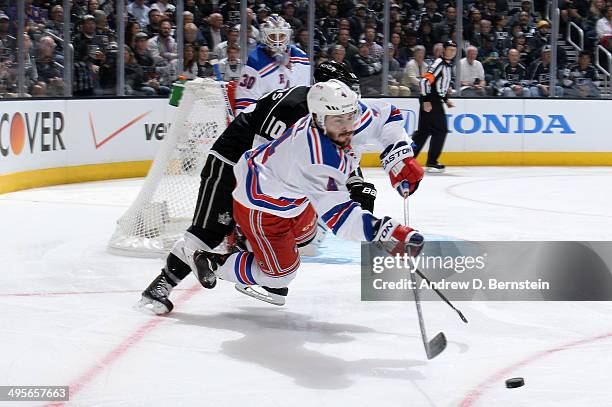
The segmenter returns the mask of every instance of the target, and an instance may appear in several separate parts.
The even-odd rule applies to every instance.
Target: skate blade
[[[141,297],[140,301],[136,304],[135,304],[133,308],[139,311],[147,313],[153,313],[156,315],[164,315],[170,312],[172,310],[169,309],[163,304],[157,301],[154,301],[150,299],[145,297]]]
[[[312,257],[316,257],[318,254],[317,246],[316,246],[311,243],[303,247],[299,247],[298,249],[301,256]]]
[[[441,174],[445,172],[445,169],[440,169],[428,167],[426,167],[426,172],[432,174]]]
[[[239,284],[235,284],[235,289],[239,292],[246,295],[251,297],[274,305],[281,306],[285,305],[285,297],[273,294],[266,291],[259,291],[253,286],[243,285]]]

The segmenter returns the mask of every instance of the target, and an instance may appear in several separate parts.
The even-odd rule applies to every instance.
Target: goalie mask
[[[283,18],[276,14],[271,14],[260,27],[261,35],[261,42],[272,51],[276,55],[285,53],[290,43],[292,31],[291,27]]]
[[[352,133],[356,129],[360,116],[360,110],[358,100],[358,95],[345,84],[337,80],[333,79],[326,82],[319,82],[313,85],[308,92],[307,99],[308,108],[313,117],[313,121],[334,143],[343,145],[338,140],[334,138],[332,133]],[[336,124],[333,129],[326,122],[327,116],[336,116],[331,118],[331,122]]]

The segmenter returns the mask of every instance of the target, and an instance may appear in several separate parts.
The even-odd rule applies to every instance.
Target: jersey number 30
[[[242,76],[243,79],[242,80],[239,84],[239,86],[244,87],[248,88],[246,89],[251,89],[253,86],[255,82],[255,77],[252,77],[245,74],[245,75]]]

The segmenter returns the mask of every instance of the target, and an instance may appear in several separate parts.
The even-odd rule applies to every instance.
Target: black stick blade
[[[430,360],[434,358],[444,351],[447,345],[447,341],[445,336],[443,332],[439,332],[433,339],[429,341],[426,346],[426,350],[427,358]]]

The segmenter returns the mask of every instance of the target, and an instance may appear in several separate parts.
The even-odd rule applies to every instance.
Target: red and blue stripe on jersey
[[[257,100],[249,98],[238,98],[236,99],[235,100],[235,107],[236,111],[239,111],[244,109],[250,105],[255,103],[258,101]]]
[[[400,121],[403,120],[403,116],[398,108],[392,105],[391,104],[391,109],[390,114],[389,116],[385,122],[385,124],[396,121]]]
[[[308,143],[311,161],[312,164],[316,164],[327,165],[336,169],[345,174],[348,174],[349,166],[349,159],[347,154],[338,146],[334,143],[318,129],[310,127],[306,135]]]
[[[255,161],[255,158],[261,155],[261,161],[263,165],[274,152],[275,148],[291,136],[293,128],[289,128],[279,139],[263,144],[255,149],[246,153],[245,156],[248,166],[246,181],[246,193],[247,197],[251,203],[257,206],[282,212],[297,208],[307,201],[307,197],[296,199],[284,197],[274,198],[262,192],[259,182],[259,170],[258,165]]]
[[[294,45],[291,45],[290,48],[289,52],[290,56],[290,62],[293,63],[297,64],[310,65],[310,63],[308,55],[300,49]]]
[[[360,207],[359,204],[351,200],[346,202],[339,204],[335,206],[324,214],[321,218],[325,223],[328,228],[335,234],[337,233],[351,213],[354,209]]]
[[[241,284],[248,285],[257,285],[257,283],[253,277],[252,272],[252,265],[254,258],[254,254],[247,252],[240,252],[235,260],[234,267],[234,271],[237,279]]]

